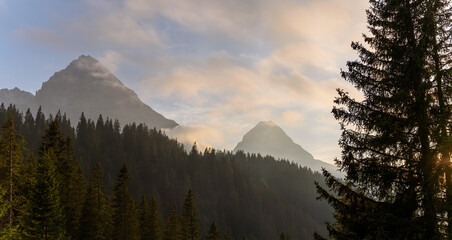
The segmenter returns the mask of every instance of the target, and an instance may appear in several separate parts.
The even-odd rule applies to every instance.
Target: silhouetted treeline
[[[233,239],[241,239],[245,236],[249,239],[311,239],[313,231],[324,232],[323,221],[331,219],[331,208],[326,204],[315,200],[316,192],[313,181],[322,182],[322,175],[287,161],[276,161],[273,157],[206,149],[202,151],[198,150],[195,144],[189,154],[184,150],[184,146],[155,129],[150,129],[142,124],[129,124],[121,127],[119,122],[99,117],[95,122],[82,116],[75,129],[65,115],[58,113],[54,116],[45,117],[39,109],[35,115],[27,111],[23,117],[12,105],[6,109],[2,104],[0,108],[0,124],[4,125],[12,115],[18,133],[25,138],[23,153],[32,169],[39,169],[39,160],[34,165],[31,159],[52,158],[57,172],[59,168],[68,172],[63,176],[57,176],[55,181],[69,184],[66,190],[59,183],[56,188],[67,193],[59,196],[59,201],[67,205],[59,210],[65,218],[67,234],[75,236],[81,232],[101,235],[115,230],[115,221],[125,216],[130,224],[127,230],[136,229],[130,238],[149,239],[141,238],[139,234],[152,235],[148,230],[143,230],[143,220],[148,225],[158,226],[162,231],[154,236],[165,236],[169,234],[168,226],[174,225],[180,229],[184,213],[179,211],[176,206],[186,201],[184,194],[189,191],[197,198],[192,200],[197,209],[195,215],[199,213],[199,230],[192,230],[205,237],[216,236],[217,229]],[[54,144],[49,139],[49,132],[56,124],[60,133],[58,147],[47,154],[45,145]],[[136,213],[115,213],[115,201],[122,201],[122,208],[136,209]],[[101,230],[93,230],[89,222],[99,222]],[[130,197],[118,198],[118,196],[126,196],[125,192],[130,192]],[[67,206],[79,202],[81,207]],[[102,221],[89,218],[96,215]],[[73,194],[86,196],[78,198]],[[185,239],[183,238],[164,238],[168,239]],[[149,200],[141,196],[149,196]],[[97,205],[97,209],[90,208]]]

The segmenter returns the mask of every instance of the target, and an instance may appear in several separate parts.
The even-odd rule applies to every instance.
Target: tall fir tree
[[[221,234],[216,223],[214,222],[212,222],[209,229],[206,240],[221,240]]]
[[[23,235],[23,239],[38,240],[58,240],[67,239],[65,230],[63,210],[60,203],[58,182],[56,178],[56,170],[54,158],[45,153],[43,153],[38,161],[36,176],[36,181],[32,189],[23,222],[24,228]]]
[[[88,182],[85,199],[79,223],[80,223],[78,238],[80,240],[106,240],[111,238],[110,233],[111,218],[110,213],[110,207],[107,196],[104,193],[103,178],[104,172],[99,162],[97,163],[94,169],[92,169]]]
[[[182,240],[199,240],[203,237],[201,237],[199,222],[199,214],[196,207],[194,194],[190,188],[187,194],[185,199],[184,206],[181,217],[181,226]]]
[[[24,159],[23,154],[25,142],[22,136],[17,131],[17,126],[12,115],[11,115],[2,128],[0,135],[0,162],[3,169],[0,183],[8,192],[6,201],[8,206],[8,213],[6,218],[0,220],[4,225],[8,226],[8,235],[10,239],[17,239],[19,236],[20,217],[24,210],[24,202],[25,204],[24,194],[21,190],[23,189],[23,184],[26,183],[26,175],[22,176],[24,165]]]
[[[120,171],[119,175],[117,179],[117,183],[114,189],[113,196],[113,239],[118,240],[139,240],[139,225],[136,212],[134,199],[133,198],[129,191],[129,180],[130,182],[127,166],[124,164]]]
[[[0,185],[0,218],[4,218],[7,217],[8,213],[8,202],[6,199],[7,193],[7,189]],[[0,239],[15,239],[11,237],[11,230],[10,230],[8,225],[7,224],[4,224],[0,225]]]
[[[347,62],[348,70],[341,72],[343,78],[354,85],[364,96],[364,100],[357,100],[342,90],[338,90],[339,96],[335,99],[334,116],[341,123],[342,135],[339,143],[342,148],[342,158],[336,160],[337,165],[347,173],[346,182],[340,182],[325,171],[326,183],[335,194],[329,192],[317,185],[318,191],[321,199],[325,199],[334,207],[336,223],[327,225],[330,238],[341,239],[438,239],[444,237],[440,217],[443,213],[439,204],[442,200],[441,177],[441,170],[445,169],[446,178],[450,163],[445,147],[444,116],[448,116],[443,105],[451,100],[441,94],[446,78],[441,77],[446,66],[439,62],[437,53],[451,52],[444,46],[435,41],[449,42],[434,28],[444,24],[440,18],[450,18],[450,13],[444,14],[449,7],[442,0],[412,1],[402,1],[396,0],[382,1],[370,0],[371,6],[367,12],[370,35],[363,35],[367,46],[356,42],[352,43],[352,48],[358,52],[359,60]],[[446,167],[441,167],[440,157],[446,158]],[[322,239],[321,235],[315,234],[316,239]],[[448,30],[450,25],[445,26]]]
[[[154,196],[152,196],[148,203],[144,195],[143,195],[141,200],[139,210],[140,208],[140,222],[141,236],[141,240],[163,240],[163,225],[162,218],[159,211],[157,202]]]
[[[178,212],[176,203],[173,203],[173,204],[170,211],[165,225],[164,236],[164,240],[180,240],[182,239],[181,232],[181,228],[180,217]]]
[[[450,6],[451,2],[447,0],[427,1],[426,6],[429,10],[425,22],[427,35],[431,36],[430,43],[432,46],[429,52],[430,69],[434,72],[433,80],[435,105],[434,111],[435,115],[435,133],[434,138],[430,141],[437,142],[437,149],[439,153],[439,164],[438,169],[440,180],[440,191],[446,194],[441,196],[439,202],[444,203],[438,208],[442,211],[440,221],[441,231],[447,239],[452,239],[452,165],[451,161],[452,151],[452,137],[450,129],[450,119],[452,115],[451,101],[452,97],[452,79],[450,74],[452,67],[450,64],[452,52],[452,37],[450,33],[450,26],[452,26],[452,9]]]
[[[61,201],[63,205],[66,218],[66,230],[68,234],[72,239],[76,239],[78,233],[79,221],[85,198],[85,180],[82,173],[81,166],[74,156],[74,152],[71,138],[67,137],[64,142],[65,146],[64,149],[64,155],[59,164],[57,164],[60,175],[60,187]]]
[[[65,220],[65,228],[70,237],[75,239],[77,236],[79,223],[78,223],[83,205],[84,195],[84,180],[79,163],[74,157],[74,152],[71,139],[69,137],[65,138],[61,133],[59,124],[60,114],[56,114],[55,120],[51,121],[44,135],[40,149],[40,153],[41,155],[46,152],[52,152],[52,156],[54,156],[57,170],[57,178],[60,196],[60,201],[63,207],[63,212],[66,217]]]

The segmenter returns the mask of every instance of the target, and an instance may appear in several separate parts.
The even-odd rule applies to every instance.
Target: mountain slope
[[[120,120],[121,123],[133,123],[131,122],[144,123],[150,127],[163,128],[171,128],[179,125],[172,120],[167,119],[142,102],[138,97],[135,92],[128,88],[115,76],[105,67],[92,57],[83,55],[73,61],[64,69],[54,74],[48,81],[43,83],[41,89],[36,92],[36,96],[27,99],[28,105],[32,110],[36,110],[37,106],[42,106],[44,114],[54,114],[59,110],[66,113],[73,123],[77,121],[83,111],[87,118],[96,119],[101,113],[104,118],[107,117]],[[8,100],[0,95],[0,101]],[[22,101],[22,98],[16,99],[13,103]],[[25,110],[21,108],[24,104],[18,109]]]
[[[245,152],[254,153],[259,153],[263,155],[270,155],[277,158],[286,159],[310,168],[315,171],[320,171],[324,168],[338,177],[342,177],[345,175],[338,171],[336,166],[316,159],[308,152],[299,145],[294,142],[278,125],[271,121],[262,121],[244,135],[243,139],[237,145],[234,149],[234,152],[241,150]]]
[[[33,100],[34,96],[30,93],[25,91],[23,91],[16,87],[16,88],[10,90],[8,89],[0,89],[0,103],[4,103],[4,104],[6,108],[9,104],[13,104],[16,105],[16,108],[21,109],[27,109],[30,105],[30,104]]]

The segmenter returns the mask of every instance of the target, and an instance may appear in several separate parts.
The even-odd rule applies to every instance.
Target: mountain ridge
[[[77,122],[83,111],[86,118],[96,119],[100,114],[105,118],[118,119],[122,123],[144,123],[152,128],[172,128],[179,125],[174,121],[166,118],[141,101],[136,93],[132,90],[128,88],[109,70],[94,58],[88,55],[82,55],[74,60],[65,68],[55,73],[46,81],[42,83],[42,87],[36,93],[36,95],[15,88],[11,90],[4,89],[0,90],[0,102],[5,102],[5,104],[15,104],[17,108],[24,112],[29,107],[34,113],[40,105],[45,114],[54,114],[58,111],[65,112],[72,122]]]

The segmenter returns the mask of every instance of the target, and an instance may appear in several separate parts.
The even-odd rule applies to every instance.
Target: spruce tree
[[[79,221],[85,198],[85,180],[82,173],[81,166],[75,158],[71,138],[67,137],[65,140],[64,155],[61,161],[57,166],[59,166],[60,178],[61,182],[60,185],[61,201],[63,205],[66,218],[66,230],[68,234],[72,239],[76,239],[78,233]]]
[[[216,223],[215,222],[211,222],[213,223],[211,224],[207,235],[207,240],[221,240],[220,232]]]
[[[140,239],[149,239],[151,238],[151,234],[149,230],[150,221],[149,223],[151,213],[150,212],[150,208],[145,195],[142,195],[142,197],[138,207],[139,216],[140,228]]]
[[[157,202],[154,196],[151,197],[149,204],[146,200],[144,194],[140,203],[140,215],[141,237],[142,240],[159,240],[163,239],[163,227],[162,218],[159,211]]]
[[[136,212],[134,200],[132,196],[129,191],[129,180],[130,182],[127,166],[124,164],[120,171],[115,188],[113,194],[113,239],[118,240],[135,240],[139,239],[139,225]]]
[[[38,240],[54,240],[67,239],[65,230],[63,210],[59,198],[59,190],[54,159],[48,153],[43,153],[38,162],[36,177],[36,181],[32,189],[24,218],[24,224],[23,239]]]
[[[110,206],[107,197],[104,193],[103,176],[104,172],[99,162],[97,163],[94,169],[92,169],[88,182],[85,199],[79,223],[80,223],[78,238],[80,240],[105,240],[110,239],[110,223],[111,225]]]
[[[7,189],[0,185],[0,218],[4,218],[7,217],[8,213],[8,203],[6,199],[7,193]],[[11,232],[8,225],[7,224],[3,224],[1,225],[0,226],[0,239],[13,239],[15,238],[11,237]]]
[[[63,212],[66,217],[65,220],[65,228],[70,237],[76,239],[78,232],[79,221],[84,199],[84,180],[79,163],[75,158],[71,139],[62,135],[58,121],[61,117],[59,113],[49,125],[44,135],[40,149],[40,154],[50,151],[55,158],[54,160],[56,164],[57,172],[57,178],[60,196],[60,201],[63,207]]]
[[[164,236],[164,240],[180,240],[182,239],[181,232],[180,217],[178,213],[177,206],[174,202],[173,204],[170,211],[165,225]]]
[[[181,226],[182,240],[200,240],[201,236],[199,222],[199,214],[196,207],[194,194],[191,189],[188,192],[185,200],[181,218]]]
[[[8,213],[5,220],[3,217],[0,221],[7,226],[9,238],[14,239],[18,238],[19,222],[20,216],[24,210],[23,206],[25,201],[24,197],[24,193],[20,191],[22,186],[26,181],[26,179],[21,179],[22,177],[26,178],[26,176],[22,176],[24,165],[24,161],[23,152],[25,143],[22,136],[17,131],[13,116],[10,116],[9,118],[2,128],[0,135],[0,164],[6,167],[2,167],[6,174],[0,178],[0,184],[6,189],[8,189],[7,199],[6,200],[8,208]]]
[[[441,105],[451,100],[439,98],[442,81],[438,79],[444,71],[434,67],[436,53],[450,51],[434,42],[444,40],[443,36],[434,30],[436,26],[442,25],[436,16],[451,18],[448,14],[442,15],[447,7],[444,1],[433,0],[423,1],[378,1],[372,0],[370,8],[367,12],[370,35],[363,35],[367,46],[356,42],[352,42],[352,48],[358,52],[359,60],[347,62],[348,69],[341,72],[343,78],[354,85],[364,96],[363,100],[355,99],[343,90],[338,90],[338,96],[335,100],[334,115],[341,125],[342,135],[339,143],[342,148],[342,157],[336,160],[337,165],[348,174],[344,182],[340,181],[324,170],[327,186],[336,193],[331,193],[316,184],[321,199],[326,199],[335,209],[335,223],[327,225],[330,237],[336,239],[437,239],[442,237],[441,222],[440,216],[444,214],[439,205],[442,199],[440,155],[447,158],[444,137],[438,137],[438,132],[445,131],[441,119],[447,115]],[[321,235],[315,234],[316,239],[322,239]],[[450,25],[444,27],[449,29]]]

